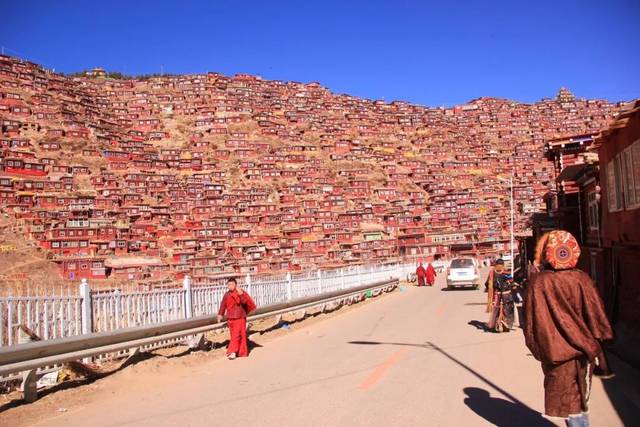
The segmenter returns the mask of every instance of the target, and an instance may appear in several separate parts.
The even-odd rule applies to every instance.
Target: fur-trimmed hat
[[[552,268],[556,270],[563,270],[576,268],[581,252],[578,242],[572,234],[563,230],[556,230],[548,233],[542,254],[547,264]]]

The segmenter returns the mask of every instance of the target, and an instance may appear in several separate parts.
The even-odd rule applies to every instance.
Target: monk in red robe
[[[425,286],[426,271],[424,267],[423,266],[422,262],[420,262],[419,265],[416,270],[417,282],[417,286]]]
[[[426,281],[428,286],[432,286],[434,285],[437,274],[435,269],[431,263],[429,263],[426,270]]]
[[[575,268],[580,254],[580,249],[574,237],[566,231],[557,230],[544,235],[536,248],[536,266],[540,271],[531,275],[525,298],[525,319],[524,330],[526,344],[535,358],[541,362],[544,375],[545,412],[548,416],[565,418],[567,426],[588,426],[587,406],[594,367],[604,365],[602,342],[613,338],[611,326],[606,316],[602,301],[593,282],[587,274]]]
[[[220,323],[226,314],[230,335],[229,344],[227,350],[227,356],[231,361],[237,357],[244,357],[248,356],[247,336],[246,327],[246,319],[247,315],[256,309],[256,305],[249,295],[241,289],[237,287],[236,279],[232,278],[227,281],[228,290],[223,297],[218,314],[217,318]]]

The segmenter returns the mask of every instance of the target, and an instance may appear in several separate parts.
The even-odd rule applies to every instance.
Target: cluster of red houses
[[[118,277],[128,279],[175,277],[190,273],[196,283],[221,272],[243,273],[288,270],[404,257],[430,259],[463,253],[487,258],[509,250],[509,178],[513,177],[517,233],[528,232],[528,217],[545,209],[545,194],[556,189],[552,164],[544,157],[544,141],[569,135],[598,133],[621,108],[603,100],[579,100],[563,89],[556,98],[529,104],[484,97],[454,108],[428,108],[403,102],[384,102],[334,94],[318,84],[271,81],[248,75],[229,77],[215,73],[117,81],[101,75],[67,77],[14,57],[0,55],[0,208],[14,219],[18,230],[45,249],[65,279]]]

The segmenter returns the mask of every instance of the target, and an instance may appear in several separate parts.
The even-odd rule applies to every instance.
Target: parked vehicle
[[[472,258],[454,258],[451,262],[447,272],[447,289],[451,289],[455,287],[473,287],[474,289],[478,289],[480,280],[479,267],[478,262]]]

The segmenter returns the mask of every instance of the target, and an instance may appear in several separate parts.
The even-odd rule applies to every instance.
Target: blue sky
[[[459,104],[480,96],[497,96],[528,102],[555,95],[560,86],[568,86],[578,97],[624,100],[640,97],[640,0],[516,1],[421,1],[248,1],[101,1],[0,1],[3,18],[0,27],[0,44],[8,54],[24,57],[57,71],[70,72],[98,66],[132,75],[157,72],[182,73],[217,71],[226,74],[244,73],[259,74],[265,78],[308,82],[317,81],[338,93],[346,93],[371,99],[404,100],[430,106]]]

